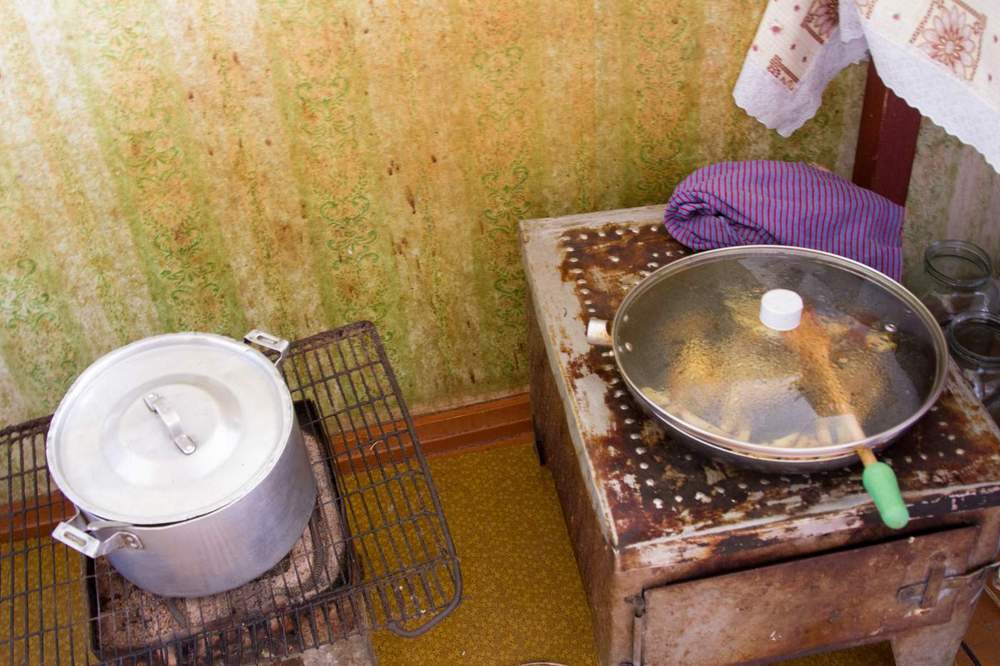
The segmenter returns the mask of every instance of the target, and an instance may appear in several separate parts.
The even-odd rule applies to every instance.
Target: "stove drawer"
[[[921,609],[920,593],[900,594],[901,588],[964,573],[979,528],[965,527],[860,548],[646,590],[643,595],[646,612],[636,621],[635,663],[646,666],[738,664],[817,651],[825,647],[875,641],[883,633],[945,622],[950,618],[958,589],[945,584],[928,595]]]

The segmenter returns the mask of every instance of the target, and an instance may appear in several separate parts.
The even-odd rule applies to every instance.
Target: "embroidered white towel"
[[[882,81],[900,97],[956,137],[980,151],[995,170],[1000,171],[1000,0],[770,0],[733,92],[737,105],[783,136],[788,136],[816,113],[826,84],[844,67],[862,59],[869,50]]]

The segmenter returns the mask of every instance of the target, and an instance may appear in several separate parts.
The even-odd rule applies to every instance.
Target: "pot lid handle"
[[[773,289],[763,294],[760,303],[760,321],[769,328],[779,331],[788,331],[797,328],[801,320],[803,305],[803,301],[799,293],[786,289]]]
[[[189,456],[196,451],[197,446],[193,439],[184,432],[179,414],[173,408],[165,398],[158,393],[152,392],[144,395],[144,402],[149,409],[158,415],[166,428],[173,442],[182,453]]]

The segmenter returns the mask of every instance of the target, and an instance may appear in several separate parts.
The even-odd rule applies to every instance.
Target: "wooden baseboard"
[[[506,397],[414,417],[414,426],[425,453],[429,456],[436,456],[467,452],[504,444],[529,442],[533,437],[529,398],[527,391]]]
[[[529,399],[526,392],[502,398],[413,417],[414,425],[425,454],[430,457],[469,452],[500,445],[529,442],[533,438]],[[5,540],[11,532],[15,541],[48,535],[58,522],[73,515],[74,506],[57,491],[50,496],[42,496],[29,507],[22,503],[0,507],[0,534]],[[356,444],[334,440],[332,444],[337,465],[354,457],[357,452]]]

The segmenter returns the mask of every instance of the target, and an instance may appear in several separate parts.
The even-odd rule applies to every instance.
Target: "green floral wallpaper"
[[[515,237],[518,219],[661,202],[688,171],[715,160],[768,157],[814,161],[846,174],[850,171],[865,69],[854,66],[832,83],[819,116],[786,141],[735,109],[730,91],[764,5],[756,0],[637,0],[591,3],[539,0],[365,2],[361,0],[204,2],[0,1],[0,413],[5,423],[51,411],[74,376],[97,356],[129,341],[158,332],[193,329],[238,336],[253,326],[296,337],[365,317],[376,322],[385,337],[406,392],[417,409],[437,408],[517,390],[527,382],[523,319],[524,287]],[[921,186],[936,187],[963,168],[958,155],[946,171],[921,175]],[[947,205],[928,195],[926,204]]]

